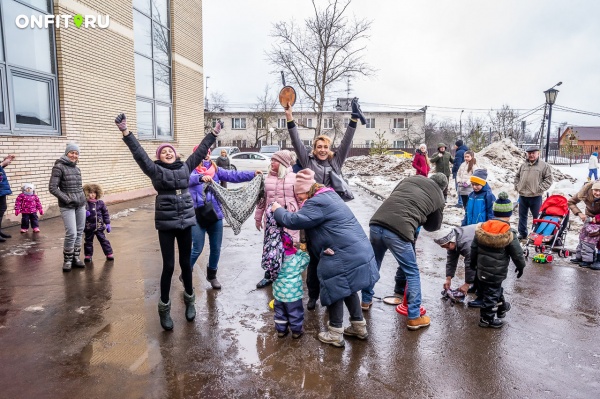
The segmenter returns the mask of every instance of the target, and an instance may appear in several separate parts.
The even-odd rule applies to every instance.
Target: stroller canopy
[[[540,209],[540,213],[547,215],[555,216],[559,216],[563,217],[567,215],[569,211],[567,198],[561,195],[551,195],[544,201]]]

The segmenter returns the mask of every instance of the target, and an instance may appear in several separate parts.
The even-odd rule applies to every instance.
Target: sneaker
[[[494,329],[502,328],[503,324],[504,324],[501,320],[497,319],[488,320],[481,318],[480,317],[479,325],[480,327],[487,328],[496,328]]]
[[[40,229],[36,227],[37,228],[33,228],[33,232],[35,233],[39,233],[40,231]]]
[[[84,258],[84,262],[86,262],[87,263],[92,261],[92,256],[85,256]]]
[[[310,297],[307,303],[307,310],[315,310],[316,307],[317,299],[311,298]]]
[[[28,231],[28,229],[20,229],[20,233],[27,233]]]
[[[368,311],[372,305],[373,304],[372,302],[366,303],[365,303],[361,301],[361,309],[364,311]]]
[[[294,339],[298,339],[302,337],[304,333],[302,330],[301,332],[293,333],[292,334],[292,338]]]
[[[507,312],[510,311],[511,307],[510,303],[509,303],[505,301],[502,305],[498,306],[497,313],[497,317],[500,319],[505,318]]]
[[[571,258],[569,261],[572,263],[579,264],[583,262],[581,258]]]
[[[426,327],[430,325],[430,318],[427,316],[420,316],[419,318],[415,319],[409,319],[407,323],[407,328],[410,330],[417,330],[421,328]]]
[[[109,254],[107,255],[106,256],[106,260],[109,261],[114,261],[114,256],[113,254]]]
[[[476,299],[467,303],[468,307],[475,308],[482,308],[483,306],[483,299],[479,298]]]

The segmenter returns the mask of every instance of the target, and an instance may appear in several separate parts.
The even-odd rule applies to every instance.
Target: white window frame
[[[406,148],[406,140],[394,140],[393,143],[393,148]]]
[[[393,128],[400,129],[407,129],[408,127],[408,119],[406,118],[394,118],[393,123]]]
[[[350,122],[350,118],[344,118],[343,121],[344,128],[347,128],[348,127]]]
[[[260,129],[265,129],[265,118],[259,118],[261,117],[257,118],[257,128]]]
[[[365,128],[370,129],[375,129],[375,118],[366,118],[366,123]]]
[[[365,140],[365,144],[366,148],[372,148],[374,144],[374,140]]]
[[[333,118],[323,118],[323,129],[333,129]]]
[[[279,129],[283,129],[287,128],[287,122],[286,118],[278,118],[277,122],[277,126]]]
[[[240,117],[236,118],[231,118],[232,122],[232,130],[245,130],[246,128],[246,118],[244,117]]]

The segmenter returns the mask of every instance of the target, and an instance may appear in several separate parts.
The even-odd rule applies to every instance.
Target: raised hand
[[[115,123],[117,126],[119,130],[123,132],[128,130],[127,127],[126,116],[124,113],[120,113],[115,119]]]

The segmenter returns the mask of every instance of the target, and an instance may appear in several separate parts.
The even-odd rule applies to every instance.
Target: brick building
[[[14,221],[14,201],[23,183],[34,183],[48,217],[58,214],[57,200],[48,191],[48,182],[54,161],[63,155],[67,143],[74,142],[80,146],[80,167],[84,183],[97,183],[103,186],[107,203],[154,194],[150,181],[136,165],[113,122],[119,112],[127,113],[129,129],[136,133],[151,157],[159,143],[169,141],[186,156],[203,137],[203,110],[202,1],[196,0],[0,0],[1,29],[0,54],[0,157],[15,153],[16,158],[11,165],[5,168],[14,194],[8,197],[8,209],[6,217]],[[55,23],[48,26],[18,27],[32,20],[42,20],[52,15],[73,17],[80,13],[86,22],[78,29],[71,18],[68,27]],[[100,28],[100,23],[107,15],[110,22],[107,28]],[[95,28],[87,23],[95,18],[98,22]]]
[[[560,137],[560,146],[562,147],[570,144],[586,148],[596,149],[600,147],[600,127],[596,126],[568,126]]]

